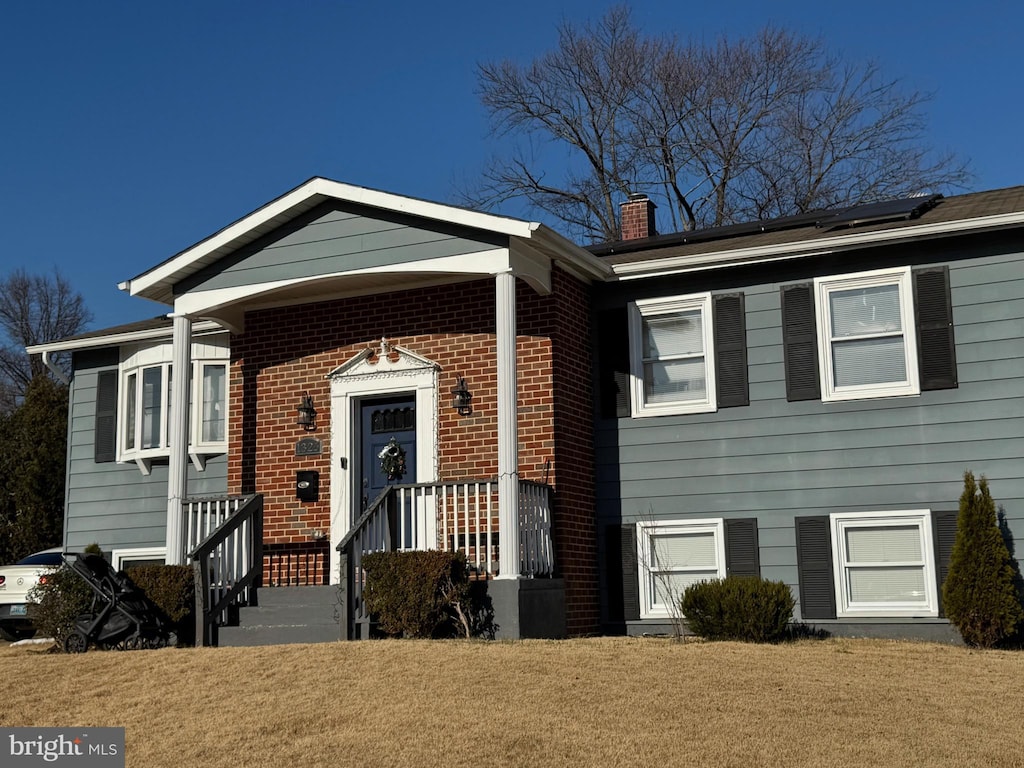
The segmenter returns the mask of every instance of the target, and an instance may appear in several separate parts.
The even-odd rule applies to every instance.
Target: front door
[[[353,522],[388,485],[416,482],[416,429],[415,396],[410,393],[378,398],[365,398],[360,401],[360,464],[358,496],[360,503],[353,506]],[[395,444],[404,454],[404,472],[397,473],[390,478],[382,467],[382,453],[388,448],[393,438]]]

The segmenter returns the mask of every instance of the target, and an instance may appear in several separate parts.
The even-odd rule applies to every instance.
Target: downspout
[[[64,373],[62,369],[60,369],[52,359],[50,351],[46,350],[41,353],[41,358],[44,365],[56,379],[66,386],[70,386],[70,381]]]

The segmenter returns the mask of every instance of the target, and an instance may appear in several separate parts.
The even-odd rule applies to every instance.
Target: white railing
[[[189,498],[184,501],[185,545],[185,554],[190,553],[208,536],[212,533],[232,514],[236,511],[247,501],[249,497],[212,497],[208,498]]]
[[[394,486],[368,509],[338,546],[346,561],[344,578],[350,591],[347,601],[357,636],[364,636],[357,628],[369,620],[362,601],[363,582],[362,555],[381,551],[434,549],[463,552],[472,571],[486,578],[498,575],[498,549],[500,545],[498,526],[499,510],[497,484],[495,480],[471,480],[443,483]],[[554,568],[549,486],[527,481],[519,481],[519,545],[520,575],[530,577],[552,576]]]
[[[185,500],[185,538],[196,579],[197,608],[196,612],[197,642],[203,645],[216,644],[215,626],[226,621],[229,606],[238,601],[255,605],[257,588],[262,570],[262,496],[228,497]]]

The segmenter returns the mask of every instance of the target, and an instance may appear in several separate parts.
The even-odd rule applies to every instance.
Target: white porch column
[[[168,474],[167,497],[166,563],[178,565],[185,563],[185,553],[183,501],[187,495],[188,442],[189,414],[189,389],[191,377],[191,318],[175,314],[173,318],[173,332],[170,415],[168,423],[168,439],[170,448]]]
[[[514,579],[520,576],[520,543],[519,516],[516,337],[516,287],[514,274],[509,271],[496,275],[497,404],[498,477],[499,529],[500,540],[499,557],[499,579]]]

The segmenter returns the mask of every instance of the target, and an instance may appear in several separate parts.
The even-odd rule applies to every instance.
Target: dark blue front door
[[[354,513],[356,517],[390,484],[414,483],[416,479],[416,466],[415,397],[410,394],[362,400],[360,404],[361,452],[361,503]],[[388,445],[392,438],[405,453],[405,473],[400,477],[389,479],[381,467],[381,453]]]

